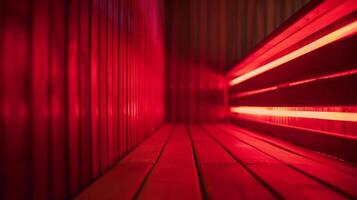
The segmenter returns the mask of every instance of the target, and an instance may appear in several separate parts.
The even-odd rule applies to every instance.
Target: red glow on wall
[[[347,144],[351,144],[355,141],[357,134],[357,95],[355,86],[357,82],[357,61],[355,55],[357,44],[357,21],[356,16],[357,2],[352,0],[340,1],[322,1],[303,13],[292,18],[283,26],[270,35],[239,63],[227,73],[227,81],[229,85],[229,99],[231,120],[236,124],[264,132],[271,135],[309,148],[314,146],[315,150],[341,156],[343,153],[334,153],[335,149],[331,148],[339,138],[346,149],[353,148]],[[317,141],[322,141],[317,145],[313,145]],[[353,160],[353,158],[347,156],[346,159]]]
[[[312,111],[316,108],[312,107],[256,107],[242,106],[237,107],[230,107],[230,111],[234,113],[265,116],[286,117],[305,118],[318,119],[327,120],[340,121],[353,122],[357,122],[357,113],[353,112],[344,112]],[[327,110],[332,109],[329,107],[322,107]]]
[[[42,0],[26,1],[15,1],[0,1],[0,171],[0,199],[67,199],[78,193],[80,190],[106,171],[147,137],[164,121],[164,94],[164,67],[162,2],[158,0],[150,1],[110,0],[102,1],[73,0],[75,1],[60,0],[52,1]]]
[[[292,60],[304,55],[317,49],[343,38],[354,35],[357,31],[357,21],[354,21],[324,36],[314,41],[291,52],[276,59],[253,70],[232,79],[229,83],[229,85],[236,85],[244,81],[252,78],[258,75],[280,66],[281,65]]]
[[[263,65],[268,62],[270,58],[277,55],[279,57],[282,50],[286,50],[298,42],[302,41],[307,38],[312,34],[315,34],[320,32],[328,26],[354,12],[357,7],[356,1],[352,0],[341,1],[339,0],[331,0],[320,3],[315,0],[316,6],[308,7],[288,20],[289,22],[280,27],[276,30],[263,41],[252,51],[247,55],[233,68],[227,73],[228,77],[231,79],[238,76],[253,70],[258,67]]]
[[[279,85],[265,88],[259,89],[243,92],[241,92],[230,95],[230,98],[236,98],[248,96],[257,94],[261,93],[270,92],[272,91],[290,87],[295,86],[311,83],[317,81],[326,80],[336,78],[353,75],[357,74],[357,69],[353,69],[355,70],[350,70],[342,72],[335,73],[316,77],[302,80],[292,82],[280,84]]]
[[[49,199],[59,200],[76,198],[81,191],[99,183],[99,190],[94,186],[94,199],[109,198],[118,193],[128,199],[179,198],[183,199],[268,198],[277,199],[306,197],[317,198],[357,197],[357,170],[352,166],[293,145],[297,144],[311,149],[357,163],[356,155],[357,139],[357,4],[357,0],[318,0],[305,4],[308,0],[283,1],[237,0],[225,1],[179,0],[0,0],[0,199],[32,199],[36,200]],[[307,5],[285,23],[280,23],[303,5]],[[215,123],[228,121],[242,127]],[[269,134],[292,143],[268,137]],[[257,48],[243,57],[255,44]],[[257,43],[270,33],[262,43]]]

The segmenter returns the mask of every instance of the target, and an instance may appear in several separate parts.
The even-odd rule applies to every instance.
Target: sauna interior
[[[165,200],[236,199],[357,199],[357,0],[352,0],[0,0],[0,199],[7,200],[91,200],[161,199]]]

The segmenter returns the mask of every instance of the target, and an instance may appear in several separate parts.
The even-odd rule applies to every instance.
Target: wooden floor
[[[224,124],[194,125],[190,126],[168,124],[161,128],[109,171],[78,195],[76,199],[212,199],[346,199],[357,199],[357,167],[293,145],[285,142],[230,125]]]

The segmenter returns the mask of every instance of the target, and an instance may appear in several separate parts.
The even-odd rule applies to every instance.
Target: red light
[[[306,79],[288,83],[284,83],[279,85],[265,88],[243,92],[231,95],[231,98],[235,98],[248,96],[266,92],[268,92],[279,89],[293,86],[305,84],[316,81],[321,80],[331,79],[335,78],[357,74],[357,69],[353,69],[355,70],[350,70],[342,72],[326,75],[321,76],[313,78]]]
[[[255,69],[240,76],[236,77],[229,82],[229,85],[236,85],[241,83],[258,75],[275,68],[281,65],[301,56],[333,42],[338,40],[352,35],[357,32],[357,21],[355,21],[350,23],[345,26],[338,29],[312,42],[296,50],[266,64]]]
[[[305,118],[316,119],[329,120],[340,121],[357,122],[357,113],[349,112],[335,112],[315,111],[311,111],[312,107],[303,107],[307,110],[302,111],[296,109],[302,109],[299,107],[261,107],[240,106],[236,107],[229,108],[231,112],[241,114],[257,115],[264,116],[269,116],[280,117],[278,116],[287,117]],[[324,107],[327,108],[329,107]]]

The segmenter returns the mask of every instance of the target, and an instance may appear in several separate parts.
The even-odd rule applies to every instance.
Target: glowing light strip
[[[242,75],[237,77],[233,79],[229,82],[229,85],[235,85],[243,82],[244,81],[254,77],[267,71],[277,67],[294,59],[317,49],[333,42],[337,40],[353,34],[357,32],[357,21],[355,21],[351,23],[332,32],[306,45],[296,50],[277,59],[262,66]]]
[[[256,107],[244,106],[240,106],[238,107],[234,107],[230,108],[230,111],[234,113],[265,116],[289,117],[304,118],[318,119],[327,120],[344,121],[353,122],[357,122],[357,113],[349,112],[336,112],[314,111],[308,111],[288,110],[292,108],[283,108],[283,110],[276,110],[272,108],[278,108],[276,107]]]
[[[326,131],[327,130],[322,130],[319,128],[308,128],[303,126],[305,125],[300,126],[294,125],[285,124],[277,122],[272,122],[264,120],[258,119],[253,121],[258,121],[256,122],[272,125],[276,125],[281,127],[285,127],[297,129],[303,130],[312,131],[316,132],[317,131],[321,134],[326,134],[340,137],[357,140],[357,136],[350,135],[346,135],[342,133]],[[243,117],[243,119],[251,120],[253,119]],[[234,127],[237,128],[239,127]],[[240,118],[239,116],[238,118]],[[240,127],[239,129],[241,129]]]
[[[288,87],[300,85],[316,81],[321,80],[331,79],[346,76],[357,74],[357,69],[353,70],[351,70],[337,73],[321,76],[314,78],[306,79],[289,83],[286,83],[275,86],[250,91],[238,93],[231,95],[231,98],[235,98],[248,96],[261,93],[267,92],[271,91]]]

